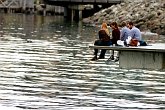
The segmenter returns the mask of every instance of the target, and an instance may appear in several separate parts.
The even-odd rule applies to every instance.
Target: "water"
[[[60,110],[137,110],[141,109],[146,110],[152,110],[165,109],[165,74],[164,70],[121,69],[118,67],[118,63],[113,62],[109,62],[105,59],[94,62],[88,61],[92,57],[93,51],[88,48],[93,42],[97,35],[97,27],[86,26],[81,23],[71,23],[65,20],[60,16],[47,16],[45,17],[32,15],[14,14],[0,14],[0,109],[5,110]],[[143,37],[152,43],[164,42],[164,37],[151,34],[148,34]],[[108,58],[109,54],[108,52],[105,57]]]

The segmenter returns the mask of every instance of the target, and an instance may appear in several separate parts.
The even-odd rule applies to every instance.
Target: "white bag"
[[[132,40],[131,36],[128,36],[127,40],[126,38],[126,43],[129,44],[130,44],[131,38]]]
[[[124,41],[118,40],[117,43],[119,46],[124,46]]]

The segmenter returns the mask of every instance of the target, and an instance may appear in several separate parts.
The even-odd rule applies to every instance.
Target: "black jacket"
[[[99,34],[99,39],[103,41],[110,41],[110,36],[106,34],[108,33],[105,32],[105,30],[101,30],[97,33]]]

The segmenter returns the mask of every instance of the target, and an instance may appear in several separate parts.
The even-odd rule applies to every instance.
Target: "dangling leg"
[[[119,52],[117,50],[117,56],[115,60],[115,62],[119,61]]]
[[[100,54],[99,59],[104,59],[105,57],[106,49],[102,49]]]
[[[98,49],[94,49],[94,57],[90,60],[94,61],[98,59],[97,58]]]
[[[102,49],[100,54],[99,59],[104,59],[105,57],[106,49]],[[107,41],[105,42],[101,42],[101,46],[108,46],[112,45],[112,42],[111,41]]]
[[[97,60],[98,49],[94,49],[94,57],[90,60],[94,61]],[[94,44],[95,45],[99,45],[99,42],[101,41],[97,40],[96,40]]]
[[[114,60],[114,50],[111,50],[111,54],[112,53],[109,59],[107,60]]]

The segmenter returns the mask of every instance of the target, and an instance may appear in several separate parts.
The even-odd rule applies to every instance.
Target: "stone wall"
[[[148,30],[148,29],[152,32],[157,33],[163,35],[165,35],[165,0],[128,0],[124,0],[124,2],[120,4],[114,5],[106,9],[104,9],[102,10],[90,17],[83,19],[83,22],[87,23],[96,24],[100,24],[104,21],[108,22],[109,23],[113,21],[115,21],[119,24],[120,24],[124,21],[133,21],[138,28],[143,31],[144,30]]]

